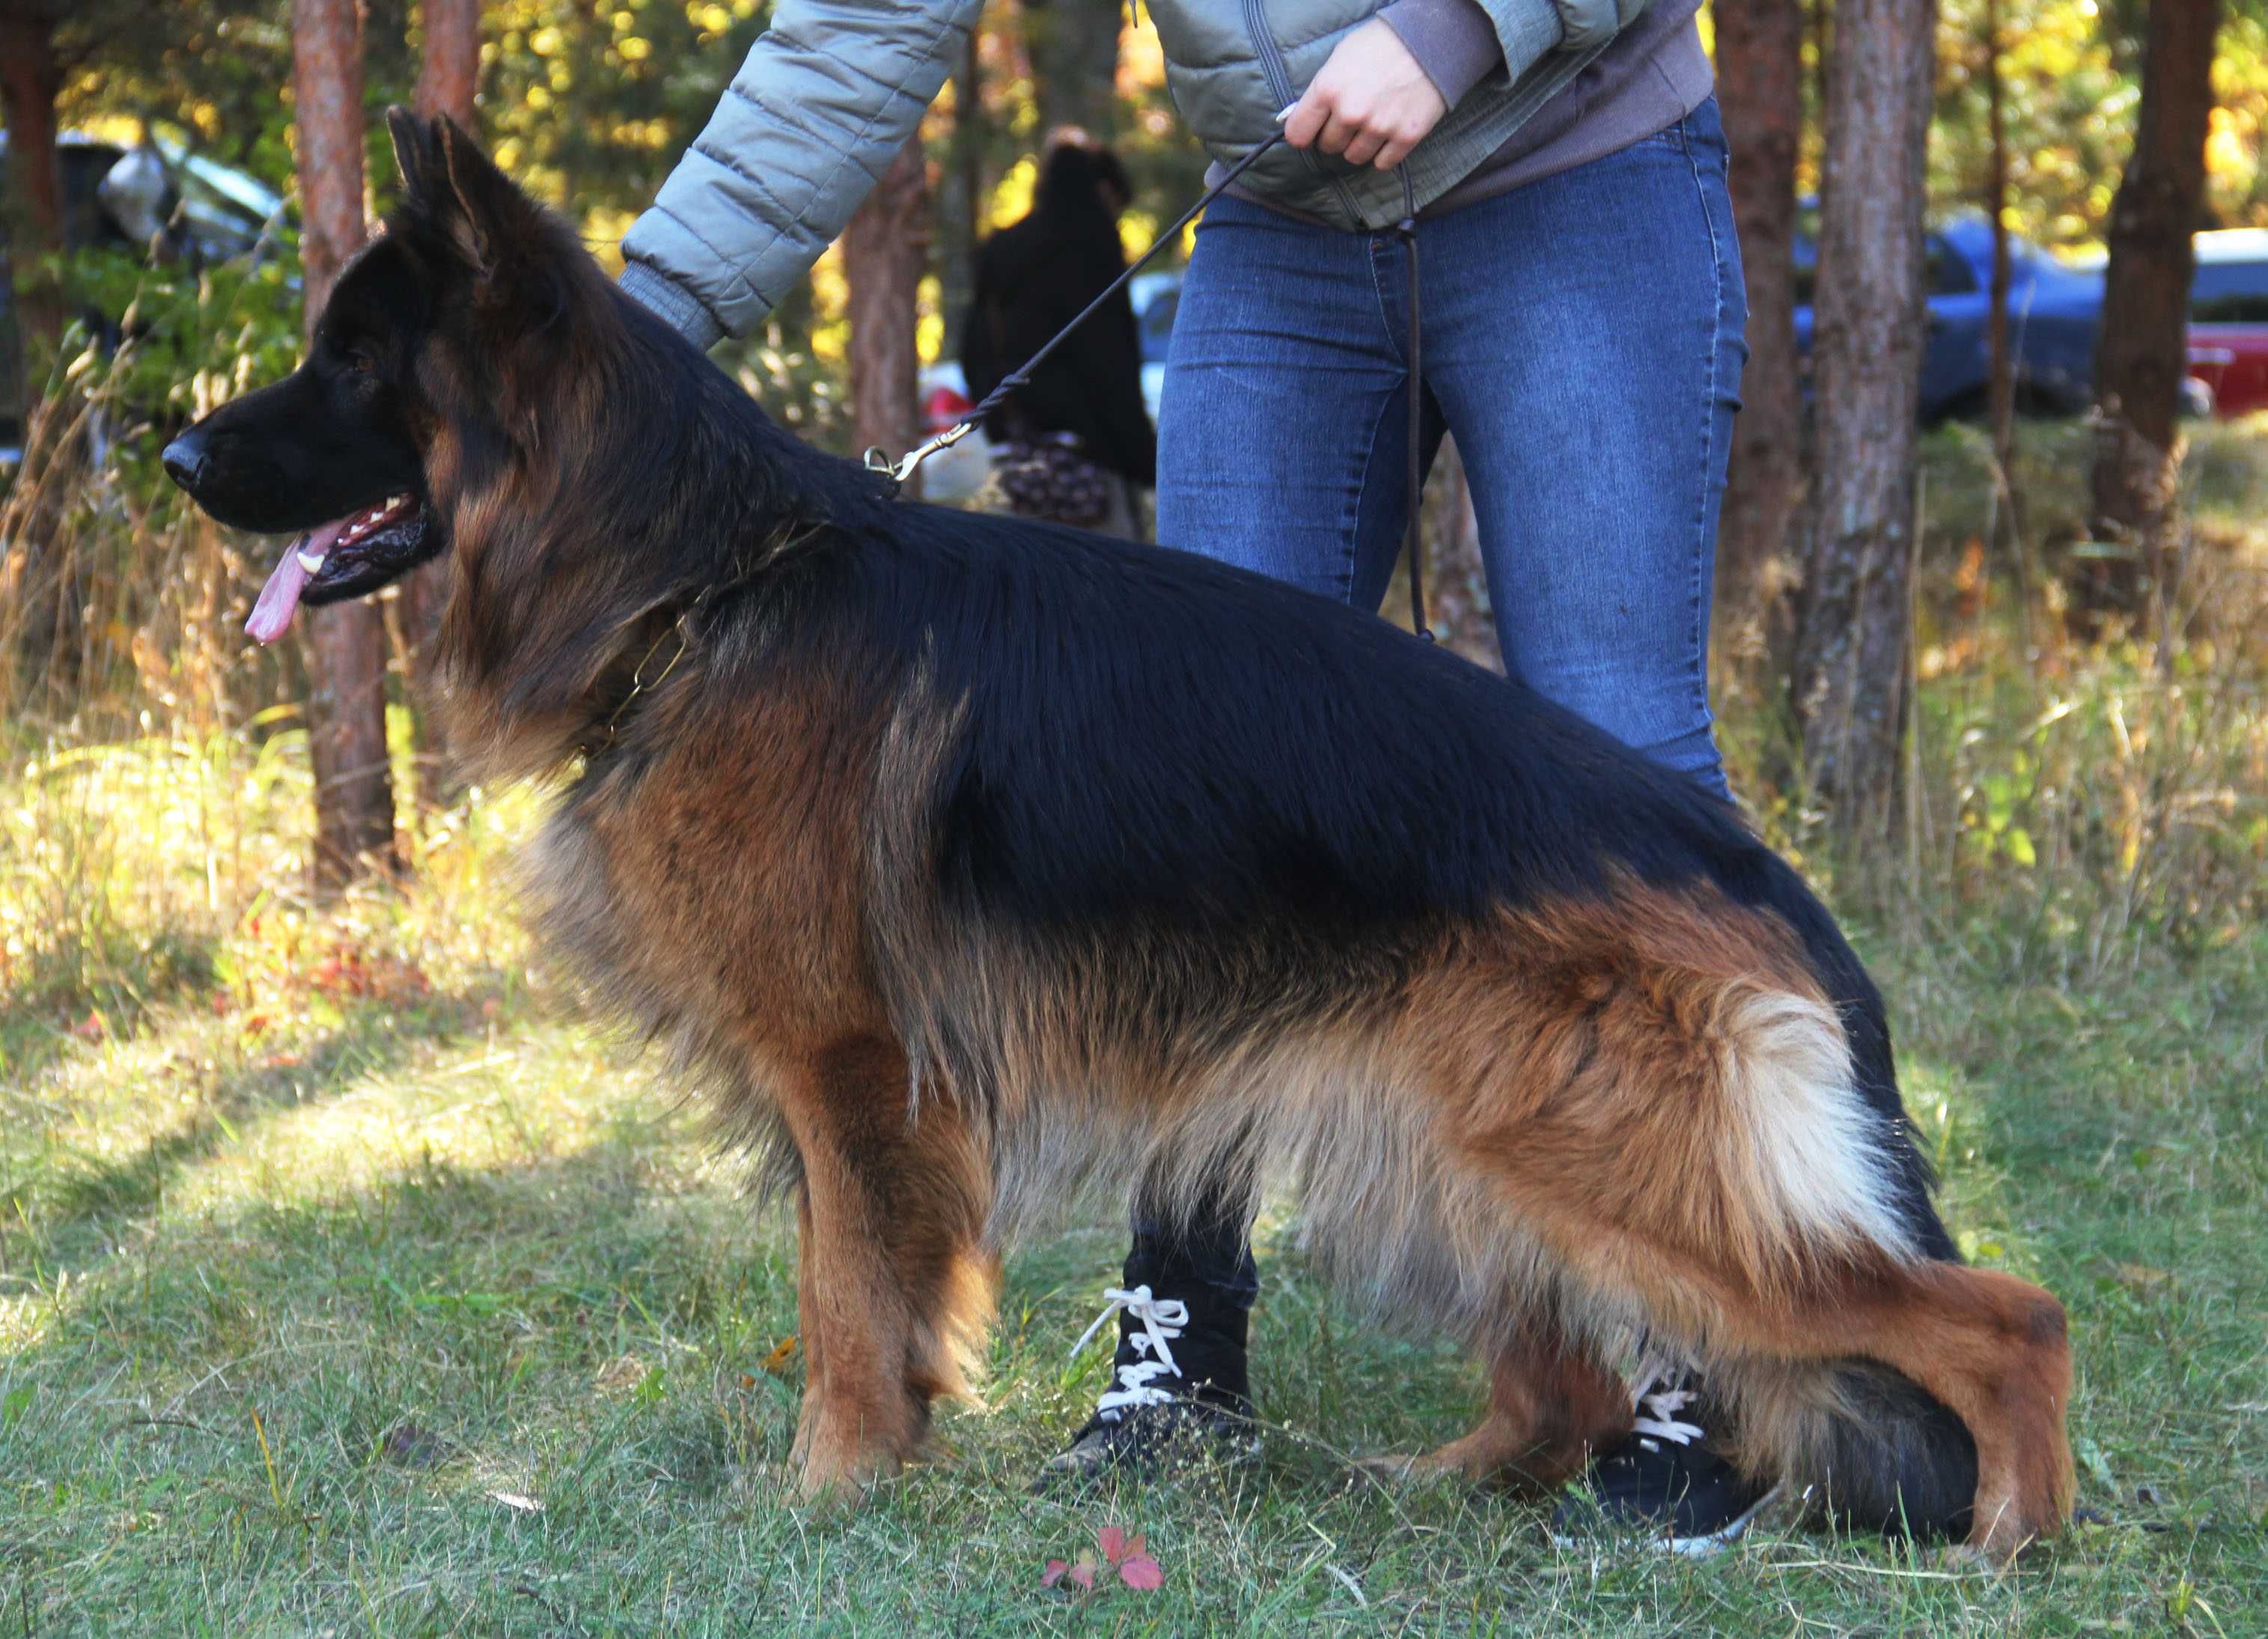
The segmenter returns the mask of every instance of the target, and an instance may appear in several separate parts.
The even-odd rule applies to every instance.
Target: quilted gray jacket
[[[754,329],[834,239],[910,134],[961,54],[983,0],[777,0],[769,31],[756,41],[705,129],[623,240],[625,288],[701,345]],[[1149,9],[1165,50],[1169,92],[1187,122],[1218,159],[1233,160],[1277,129],[1276,114],[1298,98],[1344,35],[1381,8],[1380,0],[1152,0]],[[1504,68],[1463,97],[1412,154],[1408,167],[1421,208],[1466,177],[1642,11],[1647,0],[1480,0],[1503,47]],[[1278,148],[1241,179],[1251,191],[1351,231],[1397,220],[1403,201],[1397,178],[1312,152]]]

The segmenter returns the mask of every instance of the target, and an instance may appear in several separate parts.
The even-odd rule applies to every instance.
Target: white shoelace
[[[1153,1378],[1181,1375],[1167,1342],[1182,1334],[1189,1319],[1188,1306],[1182,1300],[1157,1298],[1146,1283],[1130,1289],[1108,1288],[1104,1292],[1108,1305],[1072,1348],[1072,1360],[1122,1311],[1141,1323],[1145,1330],[1131,1340],[1139,1360],[1116,1370],[1121,1387],[1103,1394],[1097,1402],[1097,1416],[1116,1422],[1124,1407],[1167,1403],[1178,1398],[1168,1391],[1150,1385]]]
[[[1695,1392],[1676,1386],[1683,1375],[1671,1363],[1651,1356],[1641,1363],[1634,1400],[1633,1432],[1648,1450],[1659,1452],[1658,1439],[1667,1439],[1683,1446],[1705,1437],[1703,1426],[1677,1419],[1675,1414],[1697,1399]]]

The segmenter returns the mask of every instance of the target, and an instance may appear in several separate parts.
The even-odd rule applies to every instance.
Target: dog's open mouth
[[[364,510],[310,530],[289,548],[262,588],[247,625],[247,632],[262,644],[272,643],[287,630],[302,602],[313,607],[374,592],[432,555],[436,548],[419,499],[411,494],[395,494]]]

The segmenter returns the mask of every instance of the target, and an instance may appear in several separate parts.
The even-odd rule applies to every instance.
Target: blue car
[[[2095,352],[2105,292],[2102,268],[2074,268],[2018,237],[2012,236],[2008,306],[2010,342],[2016,357],[2015,402],[2020,414],[2076,415],[2090,403]],[[1926,235],[1927,332],[1918,398],[1924,421],[1984,417],[1988,401],[1988,319],[1992,232],[1984,217],[1970,214],[1933,227]],[[1814,329],[1812,299],[1816,276],[1816,211],[1807,209],[1800,219],[1794,246],[1797,345],[1808,361]]]

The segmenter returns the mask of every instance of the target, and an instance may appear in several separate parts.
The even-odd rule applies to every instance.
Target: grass
[[[18,735],[0,771],[0,1635],[1266,1632],[1931,1635],[2268,1632],[2268,731],[2252,601],[2268,548],[2254,533],[2268,461],[2235,437],[2200,445],[2198,512],[2216,588],[2169,674],[2134,646],[2018,648],[2007,583],[1970,562],[1976,451],[1951,435],[1934,441],[1914,826],[1904,854],[1835,887],[1893,1004],[1911,1105],[1945,1168],[1944,1209],[1972,1258],[2045,1282],[2071,1306],[2080,1377],[2072,1421],[2088,1522],[2005,1578],[1953,1574],[1929,1554],[1776,1525],[1712,1563],[1669,1562],[1612,1544],[1554,1548],[1539,1507],[1443,1487],[1395,1497],[1348,1481],[1346,1454],[1431,1444],[1460,1431],[1477,1404],[1477,1375],[1451,1353],[1355,1324],[1290,1253],[1291,1204],[1267,1219],[1255,1349],[1271,1433],[1265,1467],[1082,1499],[1032,1497],[1024,1483],[1100,1389],[1101,1354],[1065,1360],[1122,1249],[1116,1225],[1079,1225],[1012,1256],[990,1363],[990,1409],[947,1412],[927,1463],[854,1513],[806,1513],[780,1500],[798,1393],[792,1225],[747,1206],[740,1170],[651,1064],[587,1024],[516,930],[504,861],[536,799],[483,793],[409,822],[415,886],[304,903],[305,740],[288,715],[140,712],[146,698]],[[1038,1587],[1047,1559],[1076,1557],[1108,1523],[1145,1531],[1166,1585],[1074,1599]],[[1767,713],[1733,687],[1727,739],[1741,768],[1764,758]],[[1790,847],[1812,845],[1805,815],[1779,805],[1764,819]],[[2029,445],[2051,498],[2064,432]]]
[[[1101,1361],[1064,1362],[1119,1250],[1111,1225],[1074,1231],[1012,1259],[990,1374],[996,1411],[948,1414],[929,1465],[851,1517],[804,1514],[777,1499],[797,1390],[792,1229],[746,1209],[735,1165],[646,1069],[592,1033],[525,966],[509,924],[419,925],[417,905],[374,896],[293,929],[285,906],[222,939],[209,981],[150,1005],[118,1036],[11,1003],[11,1059],[37,1030],[61,1037],[40,1073],[11,1081],[0,1143],[0,1633],[632,1634],[809,1630],[1267,1632],[1311,1625],[1366,1631],[2257,1634],[2268,1623],[2268,1135],[2256,1105],[2268,1042],[2268,940],[2256,935],[2101,990],[2038,982],[1918,941],[1874,952],[1905,1027],[1910,1099],[1948,1169],[1947,1209],[1973,1257],[2047,1281],[2071,1303],[2080,1369],[2075,1411],[2085,1503],[2107,1517],[2001,1582],[1962,1577],[1875,1542],[1778,1530],[1705,1567],[1546,1543],[1536,1507],[1438,1489],[1397,1499],[1348,1485],[1342,1452],[1418,1445],[1458,1431],[1478,1385],[1453,1355],[1364,1331],[1282,1252],[1270,1257],[1256,1345],[1276,1434],[1267,1469],[1083,1503],[1029,1497],[1023,1479],[1098,1389]],[[1146,1530],[1167,1586],[1072,1604],[1035,1585],[1044,1559],[1072,1556],[1113,1520]],[[297,952],[261,972],[247,947]]]

